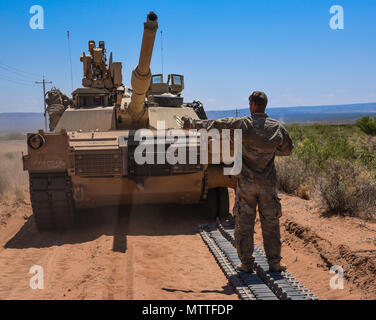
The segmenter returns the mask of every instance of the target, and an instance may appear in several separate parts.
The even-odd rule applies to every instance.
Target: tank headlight
[[[38,134],[34,134],[30,136],[29,137],[27,141],[29,147],[35,150],[39,149],[44,145],[45,141],[45,139],[42,135]]]

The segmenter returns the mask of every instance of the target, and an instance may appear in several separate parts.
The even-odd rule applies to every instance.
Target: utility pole
[[[41,81],[37,81],[34,83],[39,84],[43,84],[43,95],[44,111],[45,128],[46,133],[48,131],[47,128],[47,114],[45,98],[46,93],[45,90],[45,84],[52,84],[52,81],[45,81],[45,78],[43,74],[43,80]]]
[[[162,74],[162,78],[163,76],[163,30],[160,30],[161,40],[161,60]]]
[[[238,108],[236,108],[235,112],[235,116],[237,119],[238,115]]]

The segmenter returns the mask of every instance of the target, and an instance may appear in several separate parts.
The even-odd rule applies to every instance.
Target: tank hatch
[[[148,103],[156,104],[161,107],[181,107],[183,103],[183,97],[180,95],[184,88],[184,76],[177,74],[169,74],[167,82],[163,82],[163,74],[154,74],[152,78],[148,92]]]

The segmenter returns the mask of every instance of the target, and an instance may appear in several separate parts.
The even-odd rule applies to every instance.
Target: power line
[[[23,82],[27,82],[28,83],[33,82],[33,80],[26,78],[19,77],[19,75],[15,74],[3,73],[5,72],[1,73],[1,75],[7,77],[9,79]]]
[[[35,81],[36,84],[43,84],[43,95],[44,111],[45,128],[46,133],[47,131],[47,114],[45,98],[46,94],[45,89],[45,84],[52,84],[52,81],[46,81],[44,75],[43,76],[43,80],[41,81]]]
[[[31,81],[19,80],[9,78],[1,76],[0,75],[0,79],[9,82],[16,84],[22,85],[25,86],[35,87],[35,85],[33,85]]]
[[[0,67],[4,68],[2,69],[6,68],[13,72],[17,72],[25,75],[25,76],[29,75],[29,77],[31,76],[35,77],[36,76],[40,76],[40,74],[38,74],[22,70],[6,64],[2,62],[0,62]]]
[[[2,70],[3,73],[4,71],[12,75],[12,76],[17,75],[15,76],[21,77],[28,80],[32,81],[33,76],[31,76],[23,74],[20,72],[13,70],[10,69],[6,67],[0,65],[0,67]]]

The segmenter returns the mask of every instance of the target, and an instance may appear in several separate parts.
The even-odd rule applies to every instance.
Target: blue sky
[[[40,111],[42,107],[42,92],[40,87],[33,85],[33,81],[41,79],[43,73],[59,88],[69,94],[71,90],[69,61],[66,31],[70,30],[74,88],[81,86],[82,68],[79,58],[86,49],[88,40],[105,40],[108,52],[113,50],[114,60],[123,62],[124,83],[129,84],[131,71],[137,62],[145,16],[151,9],[158,14],[160,27],[163,31],[165,73],[180,73],[185,75],[185,100],[201,100],[208,110],[225,109],[246,107],[249,93],[255,89],[267,92],[271,107],[358,103],[376,101],[376,0],[349,0],[277,0],[187,1],[153,0],[133,1],[121,0],[45,1],[41,0],[23,1],[0,0],[0,39],[2,43],[0,55],[0,112]],[[329,26],[330,15],[329,8],[333,5],[341,5],[344,9],[345,30],[332,30]],[[28,26],[31,16],[29,12],[31,5],[41,5],[44,9],[44,30],[33,30]],[[154,73],[161,73],[160,36],[158,32],[151,68]]]

